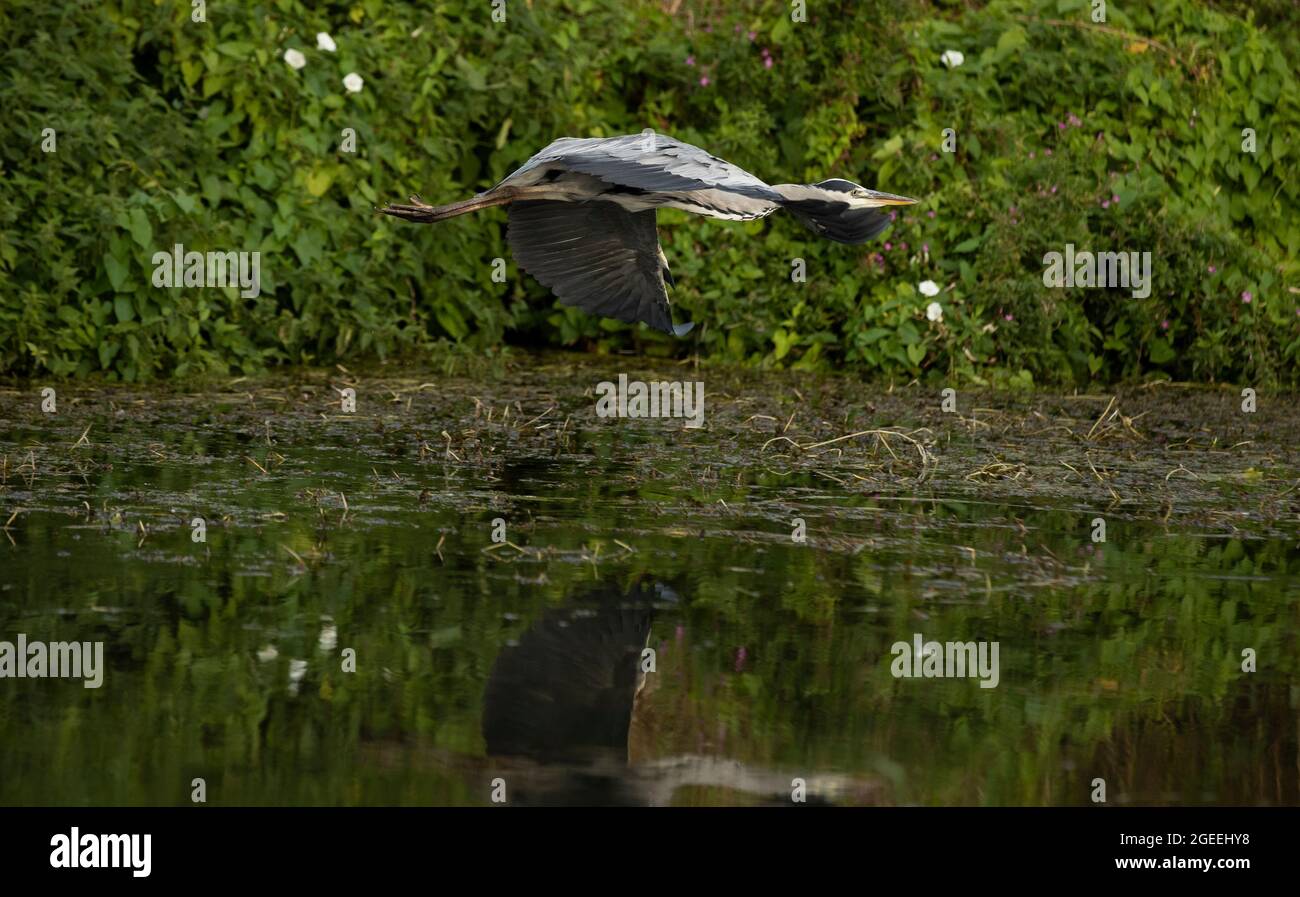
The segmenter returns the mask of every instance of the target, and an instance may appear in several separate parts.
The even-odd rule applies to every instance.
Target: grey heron
[[[694,324],[674,324],[666,287],[674,284],[656,229],[656,208],[673,208],[724,220],[753,220],[783,207],[814,232],[839,243],[863,243],[879,235],[890,223],[885,207],[914,204],[917,200],[872,190],[838,177],[811,184],[768,184],[746,171],[699,148],[664,135],[647,133],[608,138],[561,138],[550,144],[495,186],[467,200],[440,206],[429,205],[413,194],[407,204],[392,204],[378,211],[413,222],[432,223],[493,206],[508,205],[508,241],[516,262],[557,295],[561,302],[591,313],[630,323],[641,321],[658,330],[683,337]]]

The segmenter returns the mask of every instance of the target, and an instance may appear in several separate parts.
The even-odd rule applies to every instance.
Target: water
[[[1169,387],[1078,397],[958,394],[958,413],[944,414],[935,389],[877,387],[801,374],[742,373],[623,358],[592,361],[526,356],[496,367],[299,372],[190,390],[58,385],[58,413],[41,413],[39,384],[0,391],[0,640],[103,641],[106,668],[101,689],[62,679],[0,679],[0,804],[188,804],[200,778],[209,804],[487,805],[503,786],[508,803],[789,804],[793,779],[803,780],[809,802],[864,804],[1087,804],[1102,778],[1108,804],[1300,803],[1296,632],[1300,598],[1300,467],[1294,397],[1263,397],[1257,414],[1241,414],[1236,393]],[[705,381],[705,428],[684,430],[682,421],[597,419],[593,388],[623,372],[638,378]],[[923,640],[998,643],[998,680],[894,677],[891,647]],[[356,388],[357,412],[341,411],[339,388]],[[654,671],[640,675],[644,648],[653,649]],[[193,519],[203,518],[207,541],[194,541]]]

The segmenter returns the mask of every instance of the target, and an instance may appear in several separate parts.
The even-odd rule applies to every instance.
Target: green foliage
[[[669,354],[696,352],[722,360],[791,367],[849,367],[890,379],[1065,385],[1146,377],[1294,384],[1300,364],[1300,303],[1294,290],[1300,249],[1295,136],[1300,114],[1294,10],[1284,4],[1110,3],[1106,26],[1093,25],[1085,0],[995,0],[983,6],[901,0],[809,4],[809,22],[791,22],[785,3],[679,4],[585,0],[508,4],[508,21],[493,23],[490,4],[303,3],[294,0],[208,5],[204,23],[180,0],[47,4],[19,0],[0,9],[0,96],[9,126],[0,154],[0,373],[147,378],[416,353],[446,340],[480,353],[510,342]],[[921,198],[877,244],[853,248],[816,239],[785,215],[742,226],[661,213],[661,236],[679,285],[672,298],[701,328],[685,343],[567,309],[510,262],[508,283],[491,282],[491,259],[509,256],[501,210],[424,229],[379,217],[372,208],[416,191],[430,201],[451,201],[491,185],[556,136],[632,134],[648,127],[697,143],[775,183],[838,176]],[[1071,243],[1084,250],[1151,252],[1155,287],[1145,300],[1122,291],[1049,289],[1042,284],[1043,255]],[[261,252],[261,295],[243,299],[235,288],[155,289],[152,256],[179,243],[188,250]],[[302,51],[307,64],[296,71],[283,60],[286,49]],[[944,288],[932,301],[915,290],[926,279]],[[791,282],[794,258],[806,261],[807,283]],[[1245,127],[1256,129],[1256,153],[1241,151]],[[340,151],[346,128],[356,130],[356,153]],[[336,53],[316,48],[319,31],[333,35]],[[44,128],[55,130],[57,152],[42,151]],[[956,153],[941,151],[945,128],[956,132]],[[946,49],[965,54],[957,68],[939,62]],[[350,71],[365,79],[360,93],[343,88]],[[929,302],[940,302],[943,320],[927,320]]]

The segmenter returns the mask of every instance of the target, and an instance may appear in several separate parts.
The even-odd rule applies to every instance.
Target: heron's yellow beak
[[[877,206],[902,205],[908,205],[917,204],[919,200],[901,196],[873,191],[870,198]]]

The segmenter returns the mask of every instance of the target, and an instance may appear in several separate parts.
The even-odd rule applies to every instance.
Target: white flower
[[[943,315],[943,309],[939,302],[931,302],[926,309],[926,316],[929,321],[935,322],[942,321]]]
[[[285,51],[284,58],[285,62],[292,68],[296,70],[304,67],[306,63],[306,59],[303,53],[296,49],[289,49]]]
[[[316,35],[317,48],[327,52],[335,52],[337,48],[335,43],[329,34],[324,32],[321,32]]]
[[[954,50],[946,50],[941,57],[941,61],[950,68],[955,68],[961,66],[964,61],[964,56],[960,51]]]
[[[939,286],[933,281],[927,280],[922,282],[917,286],[922,295],[929,297],[936,296],[939,292]]]
[[[347,74],[343,79],[343,83],[346,89],[350,92],[356,93],[362,90],[364,82],[361,76],[354,72]]]

